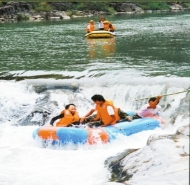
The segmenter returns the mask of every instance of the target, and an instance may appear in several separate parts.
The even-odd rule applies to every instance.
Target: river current
[[[164,13],[160,14],[121,15],[105,17],[115,25],[117,33],[116,37],[112,39],[85,39],[85,25],[92,18],[97,23],[98,17],[88,18],[80,18],[68,20],[53,21],[7,23],[0,25],[0,136],[0,185],[35,185],[39,184],[54,185],[103,185],[109,180],[109,172],[104,166],[105,159],[128,148],[139,148],[145,146],[148,137],[152,134],[157,133],[162,134],[175,132],[178,127],[189,123],[189,92],[163,97],[160,102],[163,111],[162,116],[166,122],[166,126],[152,131],[146,131],[126,137],[122,136],[110,144],[99,144],[94,146],[84,145],[75,146],[69,145],[56,148],[49,147],[43,148],[40,143],[32,139],[32,132],[39,127],[38,123],[42,120],[40,113],[29,119],[25,119],[35,110],[47,110],[51,113],[46,121],[47,125],[52,117],[59,114],[65,105],[69,103],[76,103],[80,116],[84,115],[92,106],[91,97],[95,94],[101,94],[107,99],[112,99],[116,106],[126,111],[139,109],[148,100],[136,101],[136,99],[184,91],[190,87],[190,13]]]

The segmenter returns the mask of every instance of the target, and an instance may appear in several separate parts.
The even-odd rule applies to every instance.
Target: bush
[[[184,3],[182,4],[185,8],[189,8],[190,10],[190,3]]]
[[[102,11],[106,11],[112,13],[116,12],[115,11],[113,8],[109,7],[109,4],[105,2],[85,2],[81,3],[77,3],[73,4],[73,9],[84,11],[85,10],[89,10]]]
[[[29,20],[29,16],[21,13],[18,13],[17,16],[17,21],[28,20]]]
[[[46,12],[50,12],[52,9],[50,5],[46,2],[39,2],[41,3],[37,3],[39,4],[35,6],[34,9],[35,11],[40,12],[41,11]]]
[[[169,9],[169,7],[166,3],[162,2],[142,2],[144,3],[140,3],[139,5],[142,9],[147,10],[164,10]]]

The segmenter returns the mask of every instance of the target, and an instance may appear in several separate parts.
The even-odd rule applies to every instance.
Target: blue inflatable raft
[[[40,138],[44,141],[52,141],[52,143],[66,144],[69,143],[79,144],[80,143],[82,144],[89,143],[87,144],[105,143],[109,142],[117,138],[117,136],[122,134],[127,136],[143,131],[148,130],[152,130],[160,126],[160,124],[158,120],[153,118],[144,118],[140,119],[137,119],[130,122],[126,122],[128,121],[118,123],[112,126],[93,128],[86,128],[64,127],[46,126],[36,129],[33,133],[33,139]]]

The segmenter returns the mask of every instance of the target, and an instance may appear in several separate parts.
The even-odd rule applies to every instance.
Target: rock
[[[140,149],[130,149],[126,150],[122,153],[114,157],[108,158],[105,163],[111,173],[110,181],[122,182],[127,185],[138,184],[142,185],[153,184],[163,184],[161,185],[175,184],[175,182],[180,182],[180,185],[187,185],[189,180],[188,176],[189,168],[189,136],[186,135],[188,129],[189,131],[189,125],[179,128],[176,134],[168,135],[154,135],[150,136],[147,142],[147,146]]]
[[[110,6],[114,8],[117,12],[131,12],[129,13],[133,12],[138,13],[144,12],[143,9],[136,5],[137,4],[131,3],[110,3]]]
[[[4,22],[6,20],[4,18],[0,18],[0,22]]]
[[[40,15],[35,15],[31,17],[36,20],[40,20],[45,19]]]
[[[170,5],[170,11],[177,11],[184,10],[184,9],[181,5],[177,4],[172,4],[174,5]]]
[[[190,136],[190,132],[188,131],[190,131],[189,126],[190,128],[190,125],[186,125],[182,127],[180,127],[178,128],[176,134],[180,134],[188,136]]]
[[[68,10],[72,8],[72,3],[68,2],[49,2],[50,5],[55,9],[59,11],[64,11]]]
[[[45,93],[44,97],[38,99],[36,103],[36,105],[32,111],[27,115],[18,121],[19,125],[25,126],[30,125],[39,125],[41,126],[45,124],[50,118],[49,116],[54,109],[58,106],[57,102],[51,101],[50,100],[50,95],[49,93]]]
[[[50,17],[50,19],[60,19],[60,17]]]
[[[6,6],[0,8],[0,16],[5,15],[11,15],[15,14],[19,12],[30,12],[28,11],[32,10],[32,6],[28,3],[24,2],[8,2],[6,5]]]
[[[55,10],[51,12],[50,13],[50,19],[70,19],[69,15],[68,17],[65,11],[59,11]]]
[[[118,155],[113,157],[108,158],[105,162],[104,164],[108,167],[109,171],[111,171],[111,177],[110,179],[111,181],[122,182],[131,178],[133,176],[128,174],[127,175],[126,171],[123,171],[123,167],[120,163],[121,160],[128,155],[133,152],[139,149],[128,149]]]

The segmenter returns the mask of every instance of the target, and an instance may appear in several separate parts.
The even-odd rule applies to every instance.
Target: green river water
[[[87,70],[92,70],[97,72],[113,70],[134,69],[145,75],[152,76],[157,76],[161,75],[165,76],[172,75],[183,77],[190,77],[190,13],[169,13],[151,14],[129,15],[121,15],[105,17],[115,25],[117,33],[116,39],[84,39],[86,23],[91,19],[95,19],[97,27],[98,18],[78,18],[69,20],[32,22],[6,23],[0,25],[0,79],[12,79],[20,77],[27,78],[53,77],[54,78],[71,78],[73,72],[81,72]],[[63,71],[71,72],[67,75],[63,74]]]

